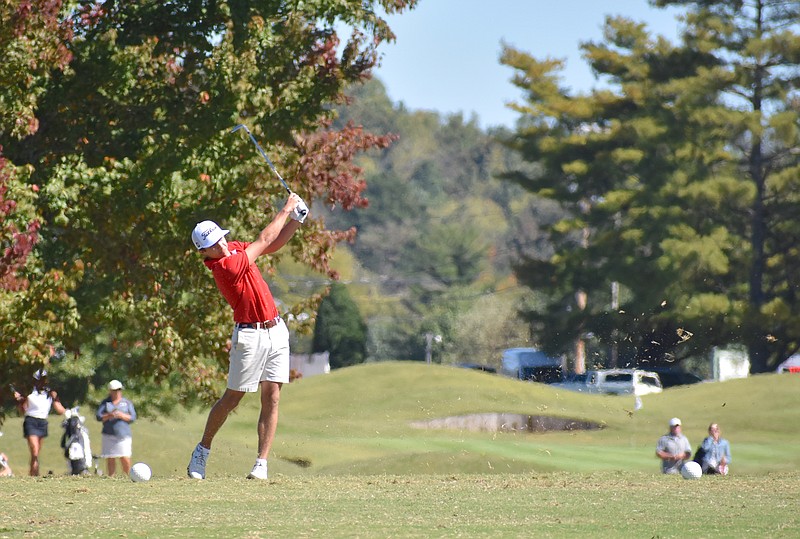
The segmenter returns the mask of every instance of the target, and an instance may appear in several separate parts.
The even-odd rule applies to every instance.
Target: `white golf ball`
[[[149,481],[152,475],[152,471],[150,467],[146,464],[142,462],[138,462],[131,467],[130,474],[130,479],[134,482],[144,482]]]
[[[688,461],[682,466],[681,470],[681,474],[684,479],[699,479],[702,475],[702,469],[700,465],[696,462],[692,461]]]

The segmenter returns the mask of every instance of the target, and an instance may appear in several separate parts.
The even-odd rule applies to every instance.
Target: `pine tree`
[[[614,348],[630,363],[669,362],[725,344],[744,341],[749,345],[753,372],[762,372],[800,344],[795,328],[800,308],[792,299],[795,278],[786,271],[795,254],[784,235],[797,229],[798,219],[787,212],[798,186],[798,118],[796,70],[800,44],[790,27],[797,22],[797,2],[755,2],[746,7],[740,2],[659,2],[693,5],[681,44],[650,36],[644,26],[623,18],[607,19],[604,42],[582,45],[592,68],[612,86],[575,97],[559,86],[559,60],[538,61],[519,51],[507,48],[502,61],[518,70],[515,83],[527,92],[527,101],[516,108],[524,115],[510,144],[537,167],[534,173],[519,172],[506,177],[543,197],[558,201],[570,215],[548,228],[556,253],[548,259],[526,259],[518,269],[522,281],[550,295],[546,307],[527,313],[547,347],[563,353],[578,339],[590,337],[602,362]],[[613,304],[610,291],[616,282],[619,286],[619,306]]]

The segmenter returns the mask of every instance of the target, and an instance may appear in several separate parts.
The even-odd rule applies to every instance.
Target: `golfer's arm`
[[[293,219],[286,223],[276,239],[269,245],[267,247],[264,252],[266,254],[273,253],[277,251],[285,245],[300,226],[300,222]]]
[[[251,264],[261,255],[267,252],[271,244],[277,240],[285,226],[286,220],[289,219],[291,211],[284,207],[278,213],[271,223],[260,232],[258,239],[248,245],[245,251]]]

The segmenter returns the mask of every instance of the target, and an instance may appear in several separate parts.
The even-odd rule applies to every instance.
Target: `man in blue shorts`
[[[187,470],[188,476],[193,479],[204,479],[206,464],[214,437],[229,415],[237,406],[245,393],[261,391],[261,411],[258,422],[258,455],[248,479],[268,479],[267,460],[277,426],[280,391],[283,384],[289,382],[289,332],[275,305],[274,299],[255,262],[259,256],[275,252],[286,244],[308,215],[308,207],[298,195],[291,193],[284,207],[252,243],[226,240],[225,236],[230,231],[222,229],[213,221],[204,221],[196,225],[192,235],[194,245],[204,257],[204,263],[212,272],[216,285],[233,310],[234,328],[231,340],[230,361],[227,389],[210,411],[202,438],[193,451]]]

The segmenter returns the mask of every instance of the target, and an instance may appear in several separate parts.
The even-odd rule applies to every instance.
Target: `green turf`
[[[348,474],[487,473],[541,471],[590,471],[621,470],[657,473],[658,462],[654,455],[655,441],[666,431],[669,418],[678,415],[694,448],[704,438],[709,422],[719,422],[733,449],[732,473],[743,474],[797,470],[800,466],[796,429],[800,421],[800,377],[788,375],[761,375],[739,380],[686,386],[643,397],[643,409],[633,412],[634,398],[579,394],[475,371],[414,363],[397,362],[364,365],[336,371],[329,375],[306,378],[283,388],[280,423],[270,464],[272,472],[285,475]],[[182,477],[188,456],[202,431],[207,410],[180,411],[169,417],[144,418],[134,424],[134,459],[149,462],[158,477]],[[602,430],[544,434],[498,433],[417,429],[410,425],[412,421],[486,412],[505,412],[566,417],[603,423]],[[209,475],[246,475],[256,452],[255,426],[259,402],[255,395],[248,395],[220,432],[209,463]],[[28,450],[21,436],[21,418],[11,416],[3,426],[0,449],[7,453],[19,474],[25,470]],[[50,437],[46,439],[41,468],[61,475],[65,465],[58,444],[61,432],[59,417],[50,416]],[[99,451],[100,431],[91,409],[85,409],[95,454]]]
[[[800,473],[753,476],[707,477],[697,481],[639,472],[549,473],[525,473],[515,474],[380,475],[370,476],[281,476],[264,483],[226,476],[203,482],[157,477],[145,484],[99,477],[5,480],[0,505],[0,538],[44,537],[139,538],[155,537],[220,538],[248,537],[391,538],[465,537],[474,538],[521,537],[735,537],[795,538],[800,524],[796,509],[800,491]]]
[[[800,461],[796,431],[800,421],[800,377],[792,375],[761,375],[742,380],[694,385],[643,397],[644,407],[633,413],[633,398],[578,394],[474,371],[413,363],[379,363],[344,369],[325,376],[307,378],[284,388],[279,429],[270,461],[271,481],[264,483],[244,480],[255,455],[258,398],[249,395],[216,439],[205,482],[184,480],[189,453],[202,432],[207,410],[182,411],[169,417],[144,418],[134,424],[134,459],[150,463],[155,479],[139,485],[122,478],[65,477],[58,418],[52,416],[41,467],[54,475],[37,479],[25,477],[27,453],[19,418],[11,417],[3,426],[0,450],[9,454],[18,477],[0,480],[0,538],[45,536],[140,537],[566,537],[578,535],[624,537],[794,537],[798,528],[797,506],[800,499]],[[729,477],[703,477],[697,482],[660,474],[654,446],[671,416],[680,416],[693,447],[700,442],[710,421],[719,422],[732,445],[734,459]],[[600,430],[538,434],[417,429],[410,425],[412,421],[486,412],[505,412],[566,417],[602,423]],[[101,434],[92,410],[83,410],[90,416],[90,433],[97,453]]]

